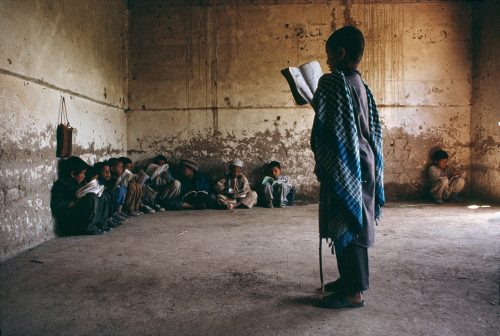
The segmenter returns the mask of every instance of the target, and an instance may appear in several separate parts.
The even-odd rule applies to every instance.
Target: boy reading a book
[[[140,177],[132,172],[132,162],[129,158],[125,157],[121,157],[117,159],[122,162],[124,169],[123,173],[121,177],[121,183],[127,187],[127,193],[125,199],[125,204],[127,213],[133,214],[134,213],[155,213],[155,211],[149,206],[143,203],[143,186],[137,181],[141,180]]]
[[[51,193],[51,209],[58,226],[58,231],[63,234],[80,234],[99,235],[105,232],[106,224],[108,217],[108,213],[107,208],[103,200],[95,192],[84,193],[80,192],[78,198],[77,193],[83,186],[83,183],[88,166],[83,160],[78,157],[73,156],[61,161],[61,165],[60,178],[54,183]]]
[[[111,176],[106,185],[114,194],[114,199],[116,203],[118,213],[128,216],[134,215],[135,216],[140,215],[137,213],[133,214],[125,211],[126,209],[125,204],[125,200],[127,193],[127,187],[123,183],[121,177],[123,173],[123,163],[116,158],[109,158],[108,162],[110,169]]]
[[[93,167],[98,175],[97,176],[97,180],[99,184],[104,187],[104,192],[103,190],[102,196],[106,198],[109,209],[108,211],[110,218],[113,218],[115,222],[115,226],[119,225],[124,221],[131,218],[123,213],[119,213],[117,203],[116,196],[112,189],[109,186],[109,182],[111,178],[111,173],[108,161],[103,161],[101,162],[97,162]]]
[[[459,201],[459,193],[463,190],[465,185],[464,174],[456,170],[449,167],[448,164],[449,155],[446,151],[439,149],[432,155],[433,165],[429,166],[428,173],[432,184],[430,192],[435,203],[442,204],[446,201]]]
[[[263,179],[261,187],[261,192],[265,202],[264,205],[269,208],[278,207],[278,208],[285,207],[290,201],[289,197],[293,189],[290,178],[282,173],[281,163],[277,161],[271,161],[268,165],[268,175]]]
[[[322,305],[327,308],[351,308],[365,306],[361,293],[369,288],[368,256],[367,249],[373,245],[374,237],[374,221],[379,218],[384,201],[382,135],[378,112],[372,94],[357,70],[362,58],[365,44],[362,32],[353,26],[347,26],[333,32],[326,42],[327,63],[332,73],[322,75],[312,102],[315,113],[315,117],[311,137],[311,147],[316,161],[315,172],[320,183],[320,207],[319,211],[320,237],[333,240],[340,278],[324,287],[333,294],[323,298]]]
[[[168,205],[180,195],[181,185],[179,181],[173,178],[169,170],[169,166],[166,162],[166,158],[162,154],[153,159],[153,163],[148,166],[145,173],[147,177],[147,179],[143,186],[144,194],[144,202],[157,211],[164,211],[163,207]]]
[[[195,160],[184,158],[180,160],[180,173],[177,179],[180,183],[181,187],[179,195],[177,198],[169,203],[169,207],[177,210],[186,209],[205,209],[210,202],[209,187],[208,178],[199,171],[199,164]]]
[[[257,201],[257,194],[255,191],[251,190],[249,182],[246,176],[242,174],[243,161],[237,159],[229,163],[229,173],[226,177],[221,179],[216,183],[215,188],[217,195],[217,203],[221,206],[227,209],[242,208],[249,209],[253,207]]]

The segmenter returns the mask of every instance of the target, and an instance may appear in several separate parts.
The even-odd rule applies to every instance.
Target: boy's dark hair
[[[275,167],[277,167],[281,169],[281,165],[280,162],[276,161],[271,161],[270,163],[269,161],[268,168],[271,169]]]
[[[96,165],[93,166],[88,168],[85,175],[85,181],[89,182],[91,179],[92,178],[98,175],[99,175],[99,171],[96,169]]]
[[[434,162],[438,162],[440,160],[444,159],[448,159],[449,157],[448,153],[445,151],[440,149],[433,153],[431,158]]]
[[[130,164],[132,163],[131,159],[130,159],[126,157],[121,157],[117,159],[122,162],[125,167],[126,164]]]
[[[111,167],[109,168],[114,167],[120,162],[118,158],[110,158],[108,161],[108,165]]]
[[[102,161],[94,164],[93,169],[99,174],[100,174],[104,167],[109,165],[108,161]]]
[[[333,51],[339,48],[344,48],[346,53],[346,57],[349,61],[354,62],[359,62],[363,54],[365,44],[363,35],[361,31],[357,28],[353,26],[346,26],[337,30],[331,34],[326,43],[326,47],[327,51]]]
[[[161,155],[157,155],[157,156],[153,158],[153,162],[154,164],[158,164],[160,161],[164,161],[167,162],[167,158],[165,156]]]
[[[72,156],[68,158],[61,161],[60,166],[61,171],[60,176],[63,177],[71,177],[71,174],[77,175],[81,173],[83,171],[89,168],[89,165],[84,161],[80,158],[75,156]]]

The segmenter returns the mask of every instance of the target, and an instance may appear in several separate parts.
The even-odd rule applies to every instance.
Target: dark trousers
[[[108,217],[109,206],[104,198],[100,198],[93,194],[87,194],[76,202],[76,205],[68,210],[68,218],[72,233],[75,234],[83,234],[103,227]]]
[[[353,241],[345,248],[340,256],[336,254],[338,268],[345,295],[349,295],[369,289],[368,249],[358,244],[357,242]]]
[[[110,217],[117,212],[118,208],[114,193],[110,191],[107,189],[105,189],[101,197],[105,200],[105,204],[107,205],[108,209],[108,217]]]

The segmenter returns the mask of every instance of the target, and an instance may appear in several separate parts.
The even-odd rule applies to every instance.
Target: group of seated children
[[[199,171],[199,164],[191,159],[181,159],[178,173],[173,175],[164,156],[158,154],[145,169],[138,169],[137,173],[132,173],[132,161],[127,157],[113,158],[90,166],[79,157],[73,156],[60,161],[59,178],[52,187],[51,208],[59,233],[64,235],[81,234],[99,235],[122,224],[127,219],[147,213],[161,212],[166,210],[219,208],[230,209],[240,208],[251,209],[257,202],[258,194],[251,189],[249,181],[242,172],[243,162],[237,159],[229,163],[228,174],[216,182],[212,189],[206,175]],[[260,189],[266,208],[283,207],[293,203],[294,189],[288,177],[281,174],[281,164],[277,161],[271,161],[268,165],[269,174],[263,180]]]

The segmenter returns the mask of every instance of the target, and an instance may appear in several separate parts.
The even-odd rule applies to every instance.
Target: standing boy
[[[321,237],[332,239],[334,243],[340,277],[337,281],[327,284],[326,289],[335,293],[324,298],[322,302],[323,307],[334,308],[363,307],[362,292],[369,287],[368,255],[367,248],[372,246],[374,238],[374,221],[380,217],[381,209],[384,203],[382,137],[379,117],[372,94],[363,81],[357,69],[364,51],[364,37],[360,30],[351,26],[346,26],[334,32],[326,42],[327,62],[332,72],[321,77],[312,104],[316,112],[311,137],[311,146],[316,160],[315,173],[320,183],[320,215],[319,220]]]

